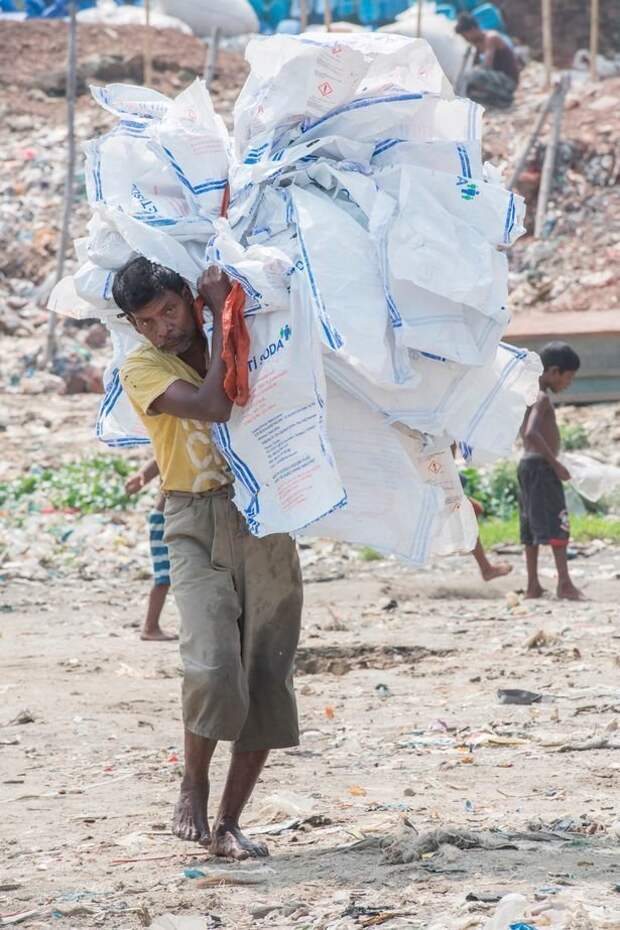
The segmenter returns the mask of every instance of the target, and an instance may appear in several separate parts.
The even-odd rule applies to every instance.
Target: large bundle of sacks
[[[113,446],[147,441],[121,387],[117,368],[140,339],[127,323],[119,321],[110,293],[115,270],[137,253],[177,270],[192,285],[209,262],[217,263],[245,289],[245,316],[251,336],[249,403],[234,407],[230,423],[214,426],[214,435],[236,478],[236,502],[254,533],[305,532],[370,545],[421,565],[434,553],[472,548],[476,535],[475,517],[461,490],[451,450],[456,442],[467,457],[486,458],[508,454],[527,405],[535,396],[540,367],[537,357],[499,343],[508,321],[506,247],[523,232],[523,204],[481,160],[481,107],[455,97],[427,42],[396,35],[308,36],[253,39],[246,52],[252,71],[236,105],[232,140],[199,81],[172,100],[145,88],[114,85],[93,90],[96,101],[119,117],[115,130],[87,144],[86,186],[93,211],[88,238],[76,244],[82,267],[54,291],[50,306],[58,311],[102,318],[111,328],[116,353],[106,375],[107,390],[97,423],[98,436]]]

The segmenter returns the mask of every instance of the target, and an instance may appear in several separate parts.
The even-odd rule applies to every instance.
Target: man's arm
[[[226,275],[215,266],[211,266],[201,277],[198,286],[199,292],[209,306],[213,314],[213,331],[210,364],[203,383],[198,387],[182,380],[175,381],[151,405],[151,410],[158,414],[164,413],[183,418],[202,420],[210,422],[225,422],[229,420],[233,404],[224,391],[223,385],[226,368],[222,358],[223,337],[222,330],[222,313],[226,298],[230,290],[230,283]]]
[[[498,49],[503,44],[498,35],[488,35],[485,42],[485,50],[481,62],[481,66],[485,68],[492,69],[494,63],[495,55]]]
[[[532,408],[523,434],[529,448],[542,456],[551,466],[560,480],[569,480],[570,476],[568,471],[557,458],[549,446],[545,437],[545,420],[554,413],[550,398],[544,393],[536,402]]]

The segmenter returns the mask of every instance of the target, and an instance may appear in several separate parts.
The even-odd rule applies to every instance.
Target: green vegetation
[[[572,425],[566,424],[560,426],[560,432],[562,447],[567,451],[574,451],[581,450],[589,446],[589,440],[588,435],[585,429],[582,425],[578,424]]]
[[[132,470],[132,465],[120,457],[96,456],[52,468],[34,469],[28,474],[10,481],[0,483],[0,509],[39,510],[50,508],[61,510],[68,509],[83,513],[89,513],[126,508],[132,505],[131,498],[126,495],[123,483]]]
[[[516,510],[518,505],[518,484],[516,464],[510,461],[503,461],[498,463],[490,473],[481,474],[476,468],[465,468],[461,472],[465,481],[464,491],[467,496],[475,499],[483,506],[486,519],[494,517],[507,521]]]
[[[571,516],[571,540],[582,543],[597,539],[607,540],[617,544],[620,543],[620,519],[590,514],[580,516]],[[518,517],[515,513],[511,518],[503,520],[497,518],[480,521],[480,537],[485,549],[502,544],[519,544],[519,522]]]
[[[365,546],[358,551],[360,559],[364,561],[376,561],[383,560],[384,556],[371,547]]]

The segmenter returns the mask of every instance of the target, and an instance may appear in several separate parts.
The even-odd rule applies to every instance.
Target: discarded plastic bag
[[[596,502],[602,497],[616,491],[620,486],[620,468],[609,464],[602,463],[589,456],[579,453],[564,452],[561,456],[561,461],[569,471],[571,477],[570,482],[580,495],[591,501]]]

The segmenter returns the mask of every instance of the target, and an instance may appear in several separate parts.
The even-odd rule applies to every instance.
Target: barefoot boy
[[[148,515],[150,549],[153,568],[153,586],[149,595],[147,612],[139,638],[146,641],[172,641],[178,639],[177,634],[167,634],[160,627],[160,618],[170,586],[170,566],[168,549],[163,539],[164,533],[164,497],[160,490],[154,508]],[[156,462],[153,458],[141,470],[127,479],[125,489],[127,494],[137,494],[160,473]]]
[[[522,429],[524,454],[518,466],[521,540],[525,546],[528,581],[526,598],[540,598],[544,593],[538,578],[538,554],[540,545],[551,545],[554,556],[558,575],[557,597],[574,600],[582,599],[583,595],[573,584],[568,571],[567,548],[569,537],[569,522],[562,482],[570,479],[570,475],[558,458],[560,447],[560,434],[549,392],[558,393],[568,388],[580,366],[579,356],[568,344],[552,341],[540,353],[544,369],[540,379],[540,389],[536,402],[527,412]]]

